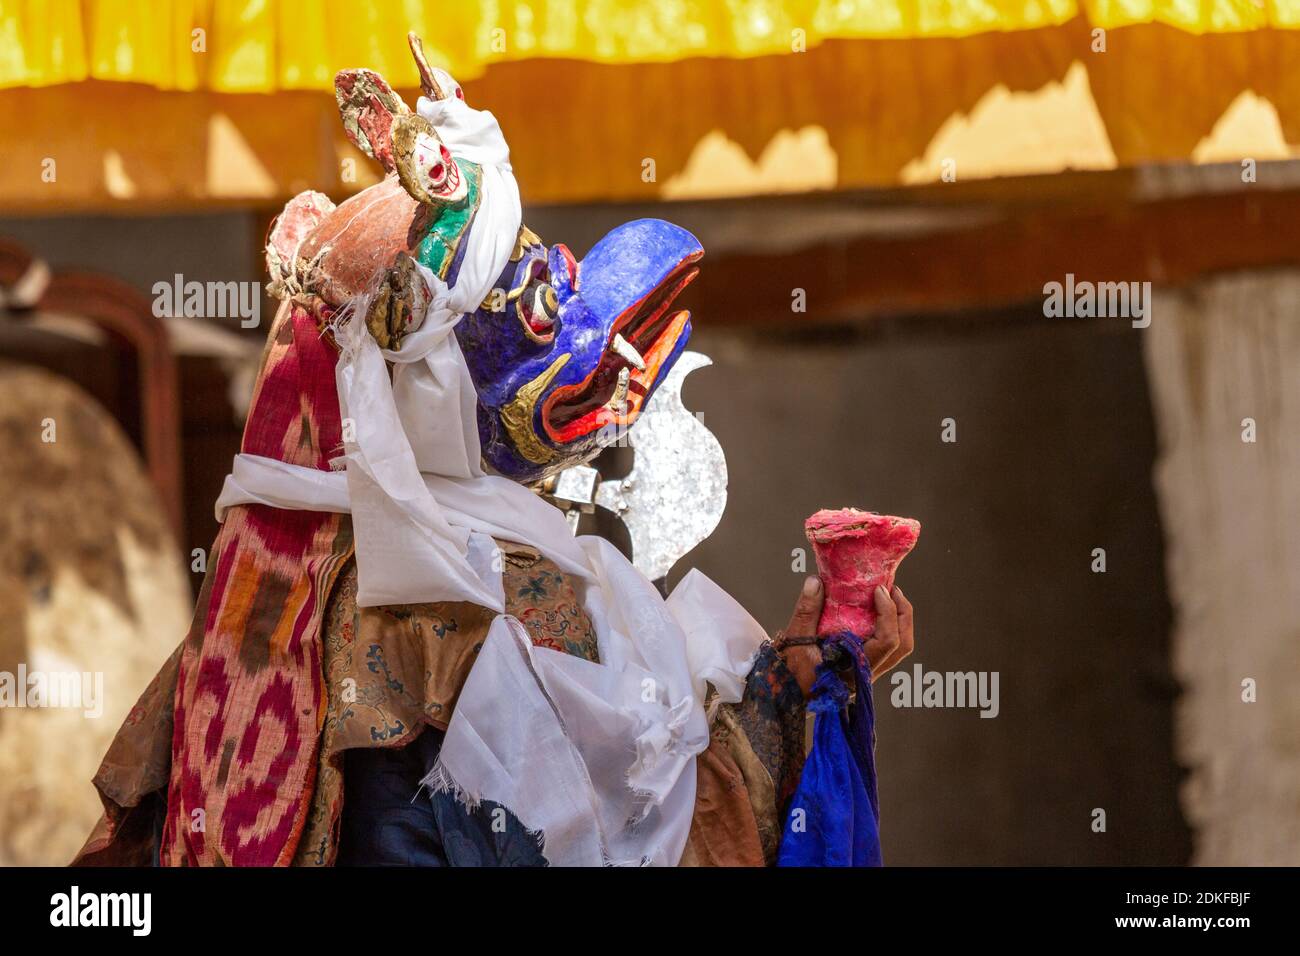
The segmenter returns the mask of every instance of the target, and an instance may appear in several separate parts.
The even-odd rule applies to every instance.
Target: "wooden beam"
[[[1072,273],[1079,280],[1180,284],[1204,275],[1236,269],[1300,265],[1300,189],[1274,190],[1248,186],[1229,193],[1178,197],[1147,202],[1133,201],[1108,185],[1105,197],[992,209],[990,219],[975,218],[952,229],[936,229],[897,236],[870,234],[830,241],[791,252],[737,252],[704,258],[701,275],[680,300],[700,324],[802,324],[839,323],[910,314],[979,310],[1043,299],[1043,285]],[[806,292],[806,312],[791,311],[797,289]]]

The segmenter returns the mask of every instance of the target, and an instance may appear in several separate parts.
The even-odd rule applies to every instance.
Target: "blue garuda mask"
[[[515,480],[532,482],[587,460],[621,436],[633,424],[686,345],[691,329],[689,312],[672,309],[674,299],[695,276],[703,248],[688,231],[662,220],[642,219],[614,228],[579,262],[562,243],[547,248],[533,233],[523,229],[514,257],[483,306],[461,320],[455,330],[478,394],[478,426],[484,459],[494,470]]]

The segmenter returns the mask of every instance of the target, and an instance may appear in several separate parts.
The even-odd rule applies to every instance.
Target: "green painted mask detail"
[[[467,181],[467,194],[461,202],[445,206],[431,225],[428,233],[417,246],[415,259],[444,281],[448,281],[448,275],[457,258],[458,251],[467,234],[480,200],[482,174],[481,167],[477,164],[461,160],[454,160]]]

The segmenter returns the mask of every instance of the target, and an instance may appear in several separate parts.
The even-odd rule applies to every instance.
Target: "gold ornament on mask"
[[[544,372],[518,389],[515,396],[500,412],[501,421],[520,454],[528,460],[536,464],[545,464],[556,457],[556,452],[540,441],[532,424],[536,405],[542,394],[554,378],[571,357],[571,353],[564,353],[557,358]]]

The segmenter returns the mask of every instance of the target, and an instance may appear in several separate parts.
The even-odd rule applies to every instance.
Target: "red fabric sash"
[[[196,620],[182,652],[174,704],[175,718],[167,814],[162,835],[161,860],[164,865],[287,865],[292,860],[312,796],[326,695],[322,679],[321,621],[333,581],[352,552],[350,523],[341,515],[245,505],[229,509],[210,556],[211,594],[202,623]],[[333,377],[337,352],[306,309],[285,304],[276,316],[243,438],[242,451],[324,470],[341,450],[341,422]]]

